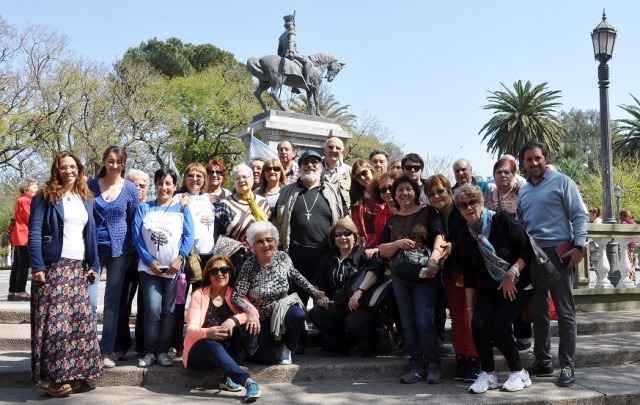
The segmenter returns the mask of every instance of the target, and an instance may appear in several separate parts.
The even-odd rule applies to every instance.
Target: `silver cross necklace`
[[[320,191],[317,192],[314,202],[309,210],[307,203],[306,202],[305,196],[304,194],[302,195],[305,208],[307,212],[308,213],[304,214],[307,218],[308,222],[310,220],[311,212],[317,202]]]

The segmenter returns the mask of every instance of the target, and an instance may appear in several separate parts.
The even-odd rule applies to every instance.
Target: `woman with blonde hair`
[[[375,196],[375,185],[378,177],[378,173],[368,161],[360,159],[353,164],[352,169],[352,175],[353,179],[349,193],[351,204],[351,215],[361,237],[362,237],[364,247],[376,247],[376,235],[375,220],[384,208],[384,204]]]
[[[260,182],[257,189],[253,191],[256,194],[266,198],[272,211],[274,210],[281,190],[287,183],[287,178],[279,159],[267,159],[264,163],[260,177]]]

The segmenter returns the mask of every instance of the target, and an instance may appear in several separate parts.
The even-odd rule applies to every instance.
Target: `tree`
[[[560,90],[548,91],[546,82],[534,87],[529,80],[523,85],[521,79],[513,84],[514,90],[509,89],[501,83],[505,91],[488,91],[492,95],[487,98],[489,103],[482,108],[488,110],[493,110],[493,116],[481,129],[478,134],[485,132],[482,140],[487,142],[487,151],[492,154],[502,155],[506,153],[517,156],[520,148],[526,141],[532,140],[545,142],[551,152],[558,152],[565,133],[560,121],[554,114],[557,107],[562,104],[554,100],[560,99]]]
[[[357,117],[349,111],[350,105],[343,105],[338,101],[335,98],[326,85],[322,84],[319,89],[318,94],[318,98],[319,110],[322,117],[330,118],[333,119],[342,126],[344,130],[350,130],[355,124]],[[293,104],[289,107],[294,111],[303,114],[308,114],[308,100],[306,95],[301,95],[294,99]]]
[[[636,105],[620,105],[619,107],[629,114],[631,118],[617,120],[618,127],[613,138],[612,148],[614,153],[621,156],[638,157],[640,154],[640,101],[634,95],[630,94],[636,103]]]
[[[600,164],[601,148],[599,112],[595,110],[577,110],[572,108],[569,112],[561,111],[559,119],[566,131],[566,134],[561,145],[561,149],[558,155],[561,159],[578,159],[582,164],[586,165],[589,171],[596,172],[600,169]]]

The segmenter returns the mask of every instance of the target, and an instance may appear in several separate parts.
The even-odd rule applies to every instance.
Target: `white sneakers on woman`
[[[511,392],[519,391],[531,385],[531,381],[527,370],[511,372],[507,380],[503,385],[501,390]],[[484,393],[488,390],[498,388],[499,384],[496,376],[492,374],[489,374],[483,371],[478,376],[474,383],[469,388],[469,392],[479,394]]]

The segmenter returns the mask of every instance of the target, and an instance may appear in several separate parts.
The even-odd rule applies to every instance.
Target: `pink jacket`
[[[184,367],[187,368],[189,353],[194,344],[201,339],[207,339],[206,332],[206,328],[202,327],[205,321],[210,301],[209,296],[211,290],[210,286],[196,290],[192,294],[190,302],[186,315],[187,330],[184,340],[184,344],[182,357]],[[234,288],[228,287],[225,293],[225,300],[231,311],[235,314],[234,317],[240,325],[246,324],[248,318],[245,312],[241,312],[235,307],[232,302],[231,296]],[[245,302],[249,305],[252,304],[245,298]]]

